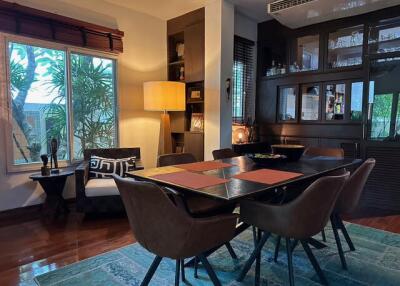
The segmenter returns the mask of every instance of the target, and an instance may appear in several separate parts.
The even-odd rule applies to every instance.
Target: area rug
[[[312,249],[326,275],[330,285],[400,285],[400,235],[352,224],[347,224],[347,229],[356,247],[356,251],[350,252],[345,242],[343,243],[347,259],[348,271],[342,270],[333,235],[330,227],[326,229],[328,247],[321,250]],[[154,256],[137,244],[133,244],[126,247],[78,262],[36,277],[35,282],[41,286],[59,285],[90,286],[104,285],[108,286],[121,285],[139,285],[154,257]],[[236,279],[241,268],[253,249],[252,231],[247,230],[233,240],[232,245],[238,256],[238,260],[233,260],[224,246],[208,258],[223,285],[254,285],[254,264],[243,282],[237,282]],[[277,264],[273,260],[275,237],[271,237],[263,250],[261,266],[262,285],[288,285],[287,260],[284,252],[285,246],[281,244],[281,251]],[[295,285],[319,285],[319,281],[302,248],[298,247],[294,252]],[[166,286],[174,285],[175,261],[164,258],[149,285]],[[186,278],[189,282],[188,285],[212,285],[204,269],[200,266],[198,279],[193,278],[193,268],[186,268]]]

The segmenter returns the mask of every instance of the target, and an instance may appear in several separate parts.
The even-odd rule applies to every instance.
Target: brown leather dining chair
[[[369,176],[373,169],[376,163],[375,159],[371,158],[365,161],[360,167],[355,170],[345,184],[335,205],[333,212],[331,216],[331,223],[340,258],[343,269],[347,269],[347,265],[343,251],[340,238],[338,232],[340,229],[351,251],[356,250],[347,231],[342,220],[341,215],[349,214],[355,210],[358,205],[361,195]]]
[[[227,214],[232,213],[236,205],[231,203],[227,203],[222,201],[216,200],[202,196],[190,194],[179,194],[182,196],[182,200],[184,207],[191,216],[198,218],[203,217],[207,217],[220,214]],[[157,162],[157,166],[160,167],[183,164],[191,163],[195,163],[197,161],[193,154],[189,153],[175,153],[171,154],[159,155]],[[237,256],[230,243],[228,241],[225,245],[229,253],[233,259],[237,259]],[[197,279],[197,264],[198,260],[196,256],[195,261],[195,268],[194,275]]]
[[[231,214],[226,214],[205,218],[193,218],[175,204],[163,189],[152,183],[148,182],[141,182],[116,176],[115,180],[127,213],[130,225],[136,239],[140,245],[156,256],[142,282],[141,285],[148,285],[158,266],[163,258],[170,258],[176,260],[175,285],[179,285],[180,277],[180,272],[182,272],[182,280],[185,281],[184,272],[183,263],[183,259],[196,256],[200,259],[214,285],[222,285],[209,263],[204,253],[208,250],[228,242],[234,237],[237,215]]]
[[[301,243],[311,263],[318,275],[321,282],[326,285],[327,280],[311,250],[308,243],[311,237],[320,232],[326,224],[329,219],[338,197],[346,180],[349,176],[349,173],[339,176],[329,176],[321,178],[312,183],[301,195],[294,200],[284,205],[272,205],[259,201],[253,200],[247,200],[241,203],[241,220],[248,224],[256,226],[262,234],[252,254],[245,264],[237,280],[242,281],[246,275],[254,261],[256,260],[256,285],[258,285],[260,278],[260,270],[261,250],[272,233],[285,238],[287,254],[290,285],[294,285],[294,279],[292,259],[292,239],[294,244]]]
[[[231,158],[235,157],[240,156],[240,155],[236,153],[230,148],[223,148],[225,149],[220,149],[212,151],[212,153],[214,160],[217,160]]]

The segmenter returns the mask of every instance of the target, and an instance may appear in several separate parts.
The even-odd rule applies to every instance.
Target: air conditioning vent
[[[268,4],[268,13],[274,13],[293,7],[308,3],[316,0],[280,0],[272,3]]]

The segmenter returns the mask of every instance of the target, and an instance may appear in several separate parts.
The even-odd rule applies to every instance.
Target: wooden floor
[[[135,239],[131,233],[127,219],[123,216],[112,217],[86,218],[72,210],[66,219],[49,222],[39,218],[22,219],[6,224],[0,225],[0,286],[6,286],[23,285],[24,279],[33,275],[47,272],[83,259],[133,243]],[[400,216],[385,217],[354,220],[353,222],[393,232],[400,233]]]

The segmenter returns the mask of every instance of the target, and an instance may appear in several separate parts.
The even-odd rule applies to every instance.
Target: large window
[[[370,73],[369,96],[369,139],[375,140],[394,141],[399,141],[400,137],[400,127],[399,123],[400,113],[400,103],[399,99],[400,91],[400,85],[398,80],[400,73],[400,58],[386,58],[372,61]]]
[[[56,138],[59,144],[58,153],[59,160],[81,159],[84,148],[111,147],[116,145],[115,113],[116,109],[115,78],[115,60],[83,54],[73,53],[64,47],[52,48],[15,41],[8,41],[9,88],[11,100],[12,150],[12,163],[15,165],[39,163],[41,154],[49,154],[49,140]]]
[[[235,36],[234,47],[234,57],[232,99],[232,119],[234,123],[244,123],[247,119],[252,117],[254,108],[254,93],[253,84],[254,80],[253,69],[253,52],[254,42],[237,36]]]

